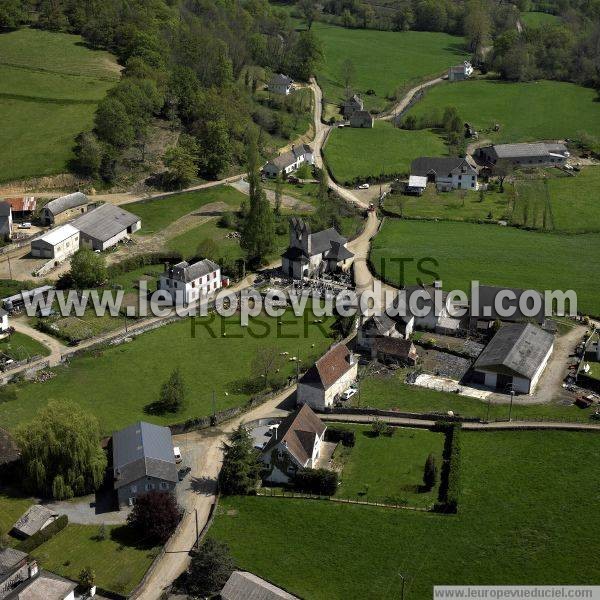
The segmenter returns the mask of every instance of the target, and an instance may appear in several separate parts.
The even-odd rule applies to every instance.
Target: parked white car
[[[20,229],[30,229],[32,226],[33,225],[29,222],[24,222],[18,225],[19,230]]]
[[[342,393],[342,399],[346,401],[353,397],[358,391],[355,387],[351,387],[346,390],[346,391]]]
[[[369,189],[370,187],[371,186],[367,183],[365,183],[358,186],[358,189]]]
[[[178,464],[182,462],[182,457],[181,452],[179,447],[175,446],[173,449],[174,452],[175,462]]]

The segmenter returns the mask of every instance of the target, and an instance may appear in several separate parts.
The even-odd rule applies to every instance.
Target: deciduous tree
[[[88,248],[82,248],[75,253],[71,260],[71,266],[70,275],[74,285],[79,290],[97,287],[106,281],[107,275],[106,262],[104,256],[101,255]]]
[[[177,526],[181,516],[181,512],[176,502],[175,497],[171,492],[153,490],[149,492],[138,495],[134,507],[127,520],[128,524],[139,532],[142,539],[163,544],[167,541]]]
[[[192,554],[191,562],[187,574],[185,587],[188,594],[197,598],[211,597],[222,589],[235,568],[234,562],[228,547],[225,543],[209,538],[203,543],[199,549]]]

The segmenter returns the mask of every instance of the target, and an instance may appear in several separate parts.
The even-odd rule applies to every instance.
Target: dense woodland
[[[7,0],[0,8],[0,28],[13,28],[28,24],[45,29],[81,34],[90,46],[111,50],[124,68],[121,81],[98,106],[94,131],[82,133],[78,139],[74,168],[85,175],[113,182],[120,159],[138,149],[141,161],[156,118],[167,120],[175,131],[182,132],[176,147],[168,150],[164,160],[168,168],[164,183],[168,187],[181,187],[198,175],[207,178],[215,178],[226,172],[229,166],[244,162],[244,137],[249,126],[254,122],[260,131],[259,146],[262,153],[268,150],[267,133],[290,137],[277,113],[295,113],[306,108],[293,99],[276,101],[268,98],[257,101],[255,93],[270,72],[283,71],[300,80],[308,80],[321,56],[320,47],[312,31],[295,32],[285,11],[272,7],[265,1],[233,2],[153,0]]]

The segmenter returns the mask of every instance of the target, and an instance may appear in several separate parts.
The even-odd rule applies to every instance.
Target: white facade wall
[[[176,279],[170,279],[167,274],[162,274],[159,279],[158,289],[167,291],[171,296],[173,304],[188,304],[197,301],[202,295],[207,296],[216,292],[222,287],[220,268],[204,276],[187,283]]]
[[[332,406],[336,396],[344,392],[350,385],[356,381],[357,377],[358,362],[356,361],[344,375],[343,375],[335,382],[331,386],[325,390],[319,386],[307,384],[300,382],[297,389],[297,402],[300,404],[308,404],[312,409],[321,410]]]
[[[269,87],[269,91],[279,94],[284,95],[289,95],[293,86],[290,84],[270,84]]]
[[[79,249],[80,241],[80,232],[76,233],[57,244],[51,244],[42,239],[34,240],[31,244],[31,254],[35,257],[53,259],[59,262],[63,261],[75,253]]]
[[[536,372],[531,380],[529,393],[532,393],[537,385],[541,376],[543,372],[546,367],[550,357],[553,351],[553,343],[547,354]]]
[[[0,317],[0,331],[2,332],[6,331],[9,327],[9,321],[8,314],[5,314]]]
[[[456,174],[449,177],[436,177],[436,184],[439,190],[444,191],[448,191],[455,189],[478,190],[477,177],[478,176],[469,174]]]

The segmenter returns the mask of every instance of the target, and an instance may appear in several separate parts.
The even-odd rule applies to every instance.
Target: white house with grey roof
[[[285,483],[292,479],[298,470],[305,468],[314,468],[320,455],[326,429],[325,425],[308,405],[304,405],[283,419],[279,426],[273,429],[273,435],[262,450],[261,456],[262,462],[268,467],[268,474],[263,478],[267,481]]]
[[[118,498],[119,506],[134,505],[136,497],[140,494],[152,491],[174,491],[178,476],[171,433],[168,427],[159,426],[145,422],[138,422],[112,434],[112,446],[114,485]]]
[[[339,234],[335,228],[330,228],[313,234],[308,223],[297,217],[292,217],[289,224],[290,238],[290,245],[282,256],[282,271],[294,279],[301,279],[306,276],[320,275],[325,272],[334,272],[338,270],[348,270],[354,256],[346,247],[348,240]]]
[[[74,254],[79,249],[80,241],[80,233],[78,229],[69,224],[65,224],[51,230],[47,233],[31,242],[31,256],[38,258],[53,259],[57,264],[65,260]]]
[[[434,182],[439,191],[449,191],[454,189],[477,190],[478,184],[477,171],[466,159],[458,157],[421,157],[414,160],[411,165],[411,176],[426,177],[428,182]]]
[[[505,392],[513,391],[522,394],[529,394],[533,392],[545,368],[552,353],[554,344],[554,335],[530,323],[519,323],[502,326],[477,359],[473,367],[473,381],[490,388]]]
[[[521,168],[545,166],[561,166],[565,164],[570,154],[565,144],[559,143],[536,142],[531,143],[498,144],[480,148],[477,152],[480,161],[485,162],[492,169],[507,166],[517,168]]]
[[[304,163],[314,165],[314,154],[311,146],[304,144],[299,145],[293,145],[291,150],[282,154],[268,162],[263,168],[263,172],[267,177],[274,178],[278,176],[285,176],[289,175],[299,168]]]
[[[183,261],[172,266],[168,266],[164,273],[159,276],[158,289],[167,292],[173,304],[179,306],[186,305],[215,293],[223,286],[220,266],[208,259],[204,259],[192,264]]]
[[[80,246],[103,251],[130,237],[133,233],[141,228],[141,221],[139,217],[117,206],[110,204],[104,204],[73,220],[70,224],[80,231]]]
[[[268,86],[268,90],[273,93],[284,95],[289,95],[293,88],[293,79],[286,75],[279,73],[273,75],[269,81]]]
[[[48,225],[63,222],[77,215],[82,214],[87,211],[88,198],[83,192],[75,192],[52,200],[45,205],[42,210],[40,217],[43,225]]]

